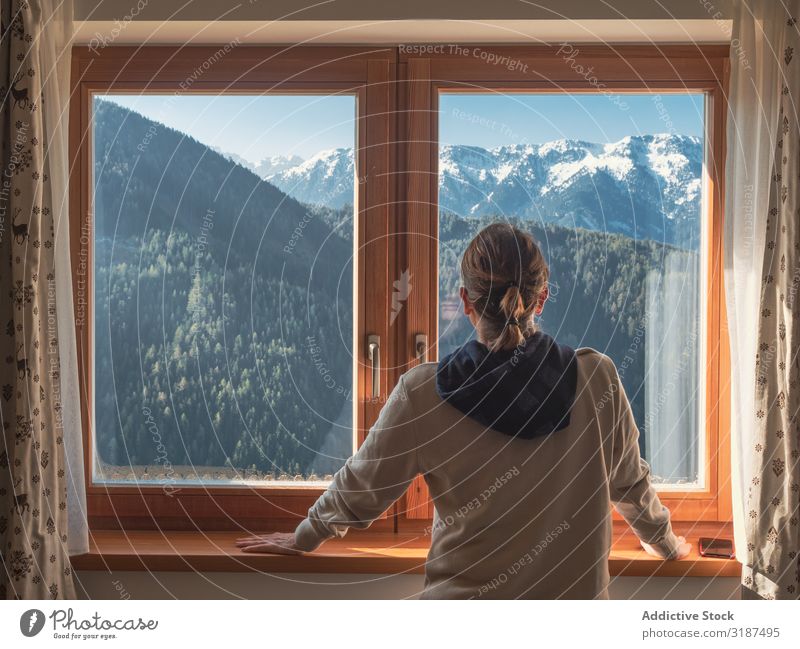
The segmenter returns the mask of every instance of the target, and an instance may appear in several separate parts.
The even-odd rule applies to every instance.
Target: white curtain
[[[701,349],[699,333],[699,298],[690,288],[700,273],[699,253],[675,249],[663,251],[661,264],[647,274],[647,335],[645,341],[647,370],[645,378],[645,424],[642,429],[645,436],[647,457],[654,480],[682,484],[692,483],[699,479],[698,428],[698,379],[701,360]]]
[[[68,184],[71,164],[68,147],[71,53],[73,33],[73,3],[69,0],[33,0],[38,5],[42,21],[42,38],[40,46],[41,66],[44,74],[43,93],[48,99],[43,106],[47,157],[49,162],[55,232],[54,261],[56,272],[56,292],[61,380],[63,433],[66,468],[68,520],[68,551],[70,555],[84,554],[89,550],[84,473],[82,431],[78,379],[77,355],[72,288],[70,246]]]
[[[743,583],[761,597],[797,597],[796,588],[787,582],[791,550],[780,559],[775,547],[790,544],[797,527],[796,515],[780,511],[791,503],[791,497],[781,499],[773,494],[785,486],[790,494],[797,464],[791,464],[793,429],[784,434],[779,420],[787,417],[778,397],[781,382],[786,376],[786,363],[778,344],[773,354],[766,353],[779,338],[779,318],[791,327],[797,312],[776,313],[772,298],[782,306],[786,273],[774,251],[787,246],[787,237],[797,236],[791,226],[797,215],[788,213],[786,201],[793,206],[798,190],[795,178],[780,179],[792,168],[798,155],[796,103],[800,89],[792,59],[800,55],[796,19],[800,19],[800,0],[740,0],[737,6],[732,37],[726,175],[725,246],[725,277],[732,366],[732,477],[736,553],[744,565]],[[773,464],[776,459],[787,463],[781,475]],[[775,372],[764,373],[768,364]],[[774,415],[770,397],[774,393]],[[788,359],[794,352],[786,348]],[[761,575],[754,583],[753,574]]]

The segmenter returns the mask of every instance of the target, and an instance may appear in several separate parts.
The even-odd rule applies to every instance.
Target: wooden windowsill
[[[315,552],[301,556],[288,556],[244,553],[234,546],[234,540],[244,534],[232,532],[180,532],[99,530],[91,533],[90,553],[71,558],[73,567],[78,570],[215,571],[325,573],[423,573],[429,540],[421,534],[380,532],[351,532],[343,539],[331,539]],[[624,524],[614,523],[614,541],[608,568],[612,576],[739,577],[740,565],[737,561],[699,557],[697,550],[699,536],[732,537],[731,524],[705,523],[675,523],[675,534],[684,535],[694,545],[690,557],[682,561],[664,562],[648,556],[641,550],[635,537]]]

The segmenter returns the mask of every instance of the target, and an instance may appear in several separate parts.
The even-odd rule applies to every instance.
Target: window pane
[[[94,355],[95,479],[100,482],[225,483],[244,481],[324,481],[339,468],[353,451],[353,276],[355,96],[155,95],[96,95],[93,101],[94,190]]]
[[[665,485],[700,486],[702,482],[703,344],[704,257],[703,232],[704,94],[487,94],[440,94],[439,208],[440,212],[439,287],[439,355],[445,355],[474,336],[471,325],[459,308],[459,261],[464,248],[481,227],[497,219],[512,222],[535,234],[551,266],[550,296],[539,326],[566,345],[592,347],[610,356],[616,363],[641,432],[640,445],[657,481]]]

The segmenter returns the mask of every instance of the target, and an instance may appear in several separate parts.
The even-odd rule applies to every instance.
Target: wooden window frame
[[[417,285],[425,284],[428,292],[410,295],[409,311],[416,319],[412,326],[429,330],[434,358],[438,327],[438,312],[425,312],[424,304],[438,304],[437,262],[438,258],[438,98],[440,92],[600,92],[652,92],[685,91],[704,92],[709,100],[706,115],[706,189],[705,202],[707,254],[705,417],[706,453],[704,457],[706,482],[703,489],[660,492],[661,501],[671,510],[674,521],[730,521],[732,516],[730,488],[729,387],[730,366],[723,280],[723,226],[725,142],[727,110],[728,48],[723,45],[627,46],[590,45],[510,46],[443,45],[432,55],[426,50],[400,51],[398,77],[408,100],[402,127],[407,141],[405,159],[414,163],[404,170],[409,188],[406,232],[412,232],[406,253],[424,263],[424,272],[417,271]],[[423,477],[416,478],[407,494],[402,513],[408,522],[431,519],[434,510]],[[420,275],[430,280],[421,283]]]
[[[108,47],[93,51],[83,47],[73,48],[70,135],[70,225],[78,359],[88,517],[90,529],[158,529],[167,530],[294,529],[325,486],[272,486],[268,487],[190,486],[167,490],[160,486],[128,486],[93,482],[92,349],[93,298],[92,157],[91,97],[96,92],[229,93],[351,93],[357,96],[357,170],[370,170],[370,182],[357,184],[355,277],[358,293],[354,307],[356,363],[355,368],[358,401],[355,424],[357,445],[361,443],[385,399],[366,400],[364,391],[367,375],[364,340],[368,331],[388,340],[388,297],[385,287],[390,264],[389,233],[393,225],[393,188],[389,175],[392,150],[395,48],[313,47],[242,47],[232,43],[227,46],[189,47]],[[389,373],[384,367],[394,365],[393,349],[384,344],[382,394],[387,394]],[[390,520],[377,521],[377,530],[392,525]]]
[[[357,393],[356,440],[359,445],[400,375],[417,363],[414,334],[428,334],[430,359],[436,356],[438,305],[438,95],[440,90],[557,91],[584,92],[689,90],[708,93],[706,205],[708,240],[706,371],[706,488],[701,491],[662,492],[662,499],[678,521],[729,521],[731,517],[729,433],[730,366],[722,280],[722,233],[728,52],[726,46],[624,46],[576,45],[581,66],[592,67],[591,81],[578,75],[557,46],[442,45],[435,55],[409,53],[406,48],[302,47],[232,47],[191,84],[192,92],[352,92],[358,96],[357,170],[369,170],[369,182],[359,183],[356,272],[358,292],[354,307]],[[170,495],[160,486],[118,486],[92,483],[93,447],[91,326],[92,322],[92,190],[91,96],[95,91],[184,91],[181,85],[207,60],[219,53],[220,47],[111,47],[94,51],[81,47],[73,48],[70,135],[70,226],[88,515],[91,529],[234,530],[293,529],[324,487],[267,486],[263,487],[183,487]],[[394,509],[394,516],[375,521],[374,530],[415,531],[427,525],[433,510],[423,478],[419,477]],[[367,372],[365,334],[378,333],[384,343],[380,399],[366,399]],[[411,267],[414,273],[414,286],[393,326],[389,327],[391,282]],[[520,62],[517,71],[469,54],[476,49]]]

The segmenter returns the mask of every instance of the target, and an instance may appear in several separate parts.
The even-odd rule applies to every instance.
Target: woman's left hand
[[[260,535],[255,535],[248,537],[237,539],[236,544],[243,552],[262,553],[268,553],[286,555],[300,555],[304,552],[296,547],[294,533],[277,532]]]
[[[691,549],[691,544],[687,543],[684,536],[677,537],[678,542],[678,546],[673,555],[674,556],[666,556],[662,550],[655,546],[640,541],[641,545],[647,553],[654,557],[666,560],[679,560],[689,556]]]

